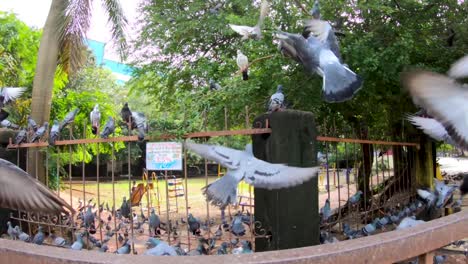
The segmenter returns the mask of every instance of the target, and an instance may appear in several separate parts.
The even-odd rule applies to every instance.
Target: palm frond
[[[125,34],[125,29],[127,25],[127,20],[125,16],[121,5],[119,0],[103,0],[103,6],[106,11],[108,15],[108,21],[111,26],[112,40],[116,44],[122,60],[124,60],[127,56],[127,48],[128,48],[126,39]]]

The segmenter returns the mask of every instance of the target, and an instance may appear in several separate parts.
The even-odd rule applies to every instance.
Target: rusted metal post
[[[434,251],[424,254],[419,256],[418,259],[418,263],[421,264],[433,264],[434,262]]]
[[[261,223],[269,239],[265,237],[257,237],[255,243],[256,252],[301,247],[319,244],[319,233],[320,221],[318,203],[318,190],[317,177],[296,187],[270,191],[265,189],[254,188],[255,220]],[[253,152],[257,158],[274,163],[284,163],[291,166],[308,167],[317,166],[317,143],[316,138],[317,132],[314,117],[311,113],[307,112],[287,110],[259,116],[254,120],[254,124],[264,124],[267,117],[273,132],[267,137],[261,135],[253,136]]]

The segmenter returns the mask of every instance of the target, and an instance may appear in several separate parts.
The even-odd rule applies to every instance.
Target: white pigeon
[[[282,164],[274,164],[255,158],[252,151],[252,147],[249,143],[244,151],[229,148],[221,146],[198,144],[188,142],[184,144],[186,148],[209,160],[212,160],[227,168],[226,175],[203,188],[203,193],[212,204],[223,208],[230,204],[237,204],[237,186],[240,181],[243,180],[256,188],[264,188],[270,190],[291,187],[298,185],[312,178],[317,176],[320,171],[320,167],[301,168],[297,167],[292,167]]]
[[[284,101],[285,97],[284,99],[283,89],[282,91],[283,86],[282,85],[278,85],[277,90],[271,97],[268,104],[268,112],[273,112],[278,111],[285,108]]]
[[[426,109],[428,113],[444,126],[448,134],[457,145],[464,149],[468,149],[468,86],[457,82],[454,78],[459,78],[468,77],[468,55],[454,63],[448,72],[448,76],[436,73],[425,71],[414,71],[408,72],[403,75],[403,83],[409,91],[412,97],[414,102]]]
[[[248,73],[249,61],[247,56],[242,53],[242,51],[238,50],[237,51],[237,57],[236,61],[239,68],[242,73],[243,80],[248,80]]]
[[[3,108],[7,103],[12,101],[16,99],[22,95],[25,92],[26,88],[27,87],[3,87],[2,89],[1,87],[0,98],[0,108]]]
[[[411,123],[419,129],[423,130],[424,133],[434,139],[438,141],[443,141],[449,144],[454,145],[456,143],[452,140],[444,126],[435,119],[431,118],[421,117],[413,115],[408,115],[407,118]]]
[[[261,30],[264,20],[268,13],[269,8],[269,4],[267,0],[263,0],[261,4],[260,11],[260,15],[259,19],[257,23],[254,27],[239,25],[229,24],[232,30],[233,30],[239,34],[242,35],[242,40],[246,40],[250,38],[255,39],[257,40],[262,38]]]
[[[419,225],[423,223],[425,223],[425,221],[421,220],[417,220],[413,217],[405,217],[400,223],[397,227],[396,229],[399,230],[413,227]]]
[[[99,134],[99,130],[100,124],[101,114],[99,110],[99,104],[96,104],[90,114],[90,118],[92,127],[92,132],[95,136],[98,132]]]
[[[417,194],[427,203],[428,207],[430,207],[434,205],[436,201],[437,198],[435,194],[429,191],[421,189],[417,189]]]

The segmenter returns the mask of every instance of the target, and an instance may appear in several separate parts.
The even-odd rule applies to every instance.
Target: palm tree
[[[31,110],[31,116],[39,123],[49,121],[51,106],[52,94],[54,82],[54,78],[58,64],[67,74],[72,74],[84,63],[86,56],[86,51],[84,43],[86,33],[90,26],[91,10],[93,0],[52,0],[51,6],[44,27],[39,49],[35,76],[33,84]],[[124,30],[127,22],[120,4],[119,0],[100,0],[108,15],[108,21],[111,26],[112,40],[117,44],[122,59],[125,58],[127,44],[125,39]],[[28,172],[32,173],[35,172],[35,156],[30,151],[29,160]],[[42,166],[39,166],[38,176],[41,181],[45,181],[45,171]],[[40,165],[45,157],[39,157]]]

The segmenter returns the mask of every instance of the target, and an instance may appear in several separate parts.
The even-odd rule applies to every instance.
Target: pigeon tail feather
[[[244,81],[248,80],[249,79],[248,72],[247,70],[243,71],[242,72],[242,76]]]
[[[212,204],[221,208],[225,208],[229,204],[236,204],[237,200],[237,188],[238,182],[236,178],[227,174],[219,179],[203,188],[203,193],[207,198],[208,201]]]
[[[326,102],[332,103],[336,103],[345,101],[349,100],[361,89],[362,85],[362,81],[361,77],[350,70],[338,62],[334,62],[328,63],[323,67],[323,82],[324,98]]]
[[[93,125],[92,128],[92,134],[95,135],[97,134],[97,127]]]

